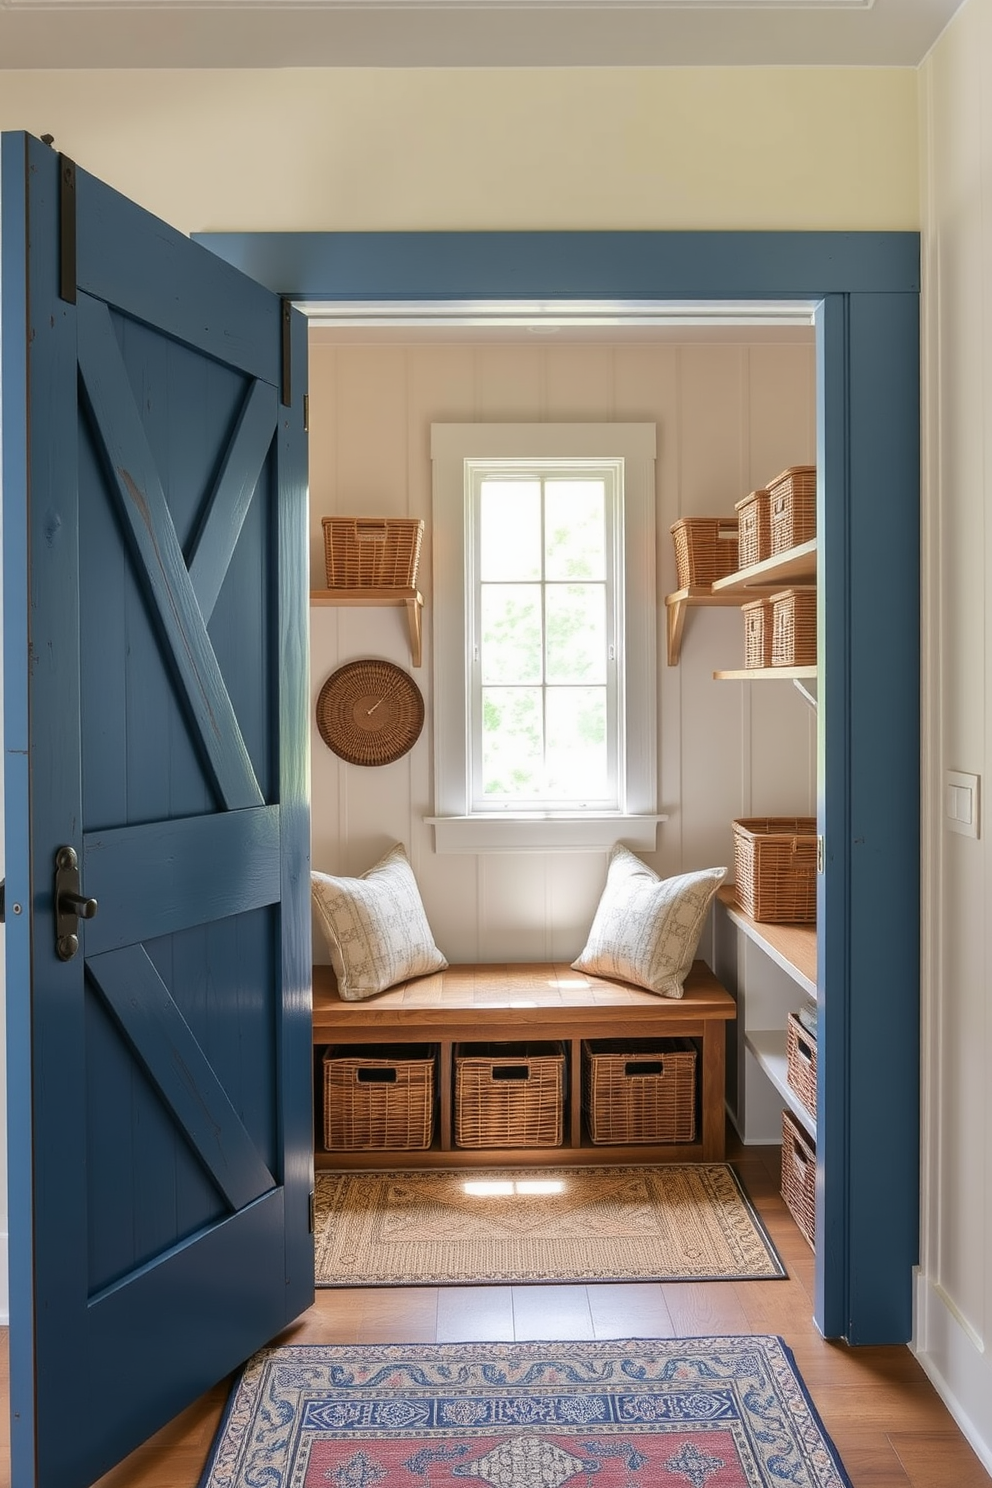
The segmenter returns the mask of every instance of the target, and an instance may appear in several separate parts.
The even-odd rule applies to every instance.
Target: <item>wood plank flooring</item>
[[[651,1335],[662,1337],[754,1332],[780,1334],[791,1347],[817,1409],[840,1452],[854,1488],[988,1488],[991,1481],[907,1347],[852,1348],[822,1340],[812,1322],[813,1255],[782,1203],[779,1191],[777,1147],[743,1149],[732,1142],[730,1154],[790,1273],[786,1281],[691,1284],[629,1284],[321,1290],[313,1306],[276,1341],[340,1343],[604,1338]],[[226,1399],[227,1385],[217,1386],[98,1483],[94,1488],[196,1488]],[[0,1488],[8,1488],[6,1351],[4,1347],[0,1391]]]

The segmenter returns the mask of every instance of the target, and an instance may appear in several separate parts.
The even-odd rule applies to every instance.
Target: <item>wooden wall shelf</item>
[[[668,666],[678,666],[686,612],[691,607],[739,607],[753,599],[773,594],[786,587],[797,587],[816,583],[817,545],[815,539],[707,585],[684,588],[666,596]],[[777,674],[807,677],[816,675],[816,668],[775,669]],[[714,673],[720,679],[746,679],[764,673],[735,671]]]
[[[746,668],[714,671],[713,676],[715,680],[751,681],[816,679],[817,675],[817,667],[813,665],[794,667],[784,666],[761,668]]]
[[[814,538],[807,542],[714,582],[711,589],[714,595],[738,594],[742,603],[759,596],[767,589],[774,589],[816,582],[817,544]]]
[[[370,607],[401,606],[406,608],[413,667],[420,667],[422,663],[422,623],[423,597],[416,588],[394,587],[377,588],[367,587],[311,590],[310,599],[312,605],[342,607]]]

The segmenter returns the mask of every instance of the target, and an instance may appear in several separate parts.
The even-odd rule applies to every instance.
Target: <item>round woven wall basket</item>
[[[321,688],[316,707],[316,719],[319,732],[326,746],[346,762],[366,766],[379,766],[395,762],[411,749],[422,731],[425,715],[424,698],[412,677],[393,663],[374,658],[347,663],[333,672]]]

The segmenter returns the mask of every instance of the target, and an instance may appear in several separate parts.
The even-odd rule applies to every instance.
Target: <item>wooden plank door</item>
[[[97,1477],[298,1315],[313,1297],[307,696],[305,322],[276,297],[27,135],[2,139],[2,318],[5,728],[13,1482],[16,1488],[75,1488]]]

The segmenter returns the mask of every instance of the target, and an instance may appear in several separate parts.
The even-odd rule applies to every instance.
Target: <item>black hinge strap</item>
[[[290,299],[285,298],[281,299],[281,404],[288,408],[292,403],[291,370],[292,349],[291,340],[291,315],[292,305]]]
[[[59,154],[59,187],[60,279],[59,294],[66,303],[75,304],[77,283],[76,258],[76,168],[74,162],[65,155]]]

